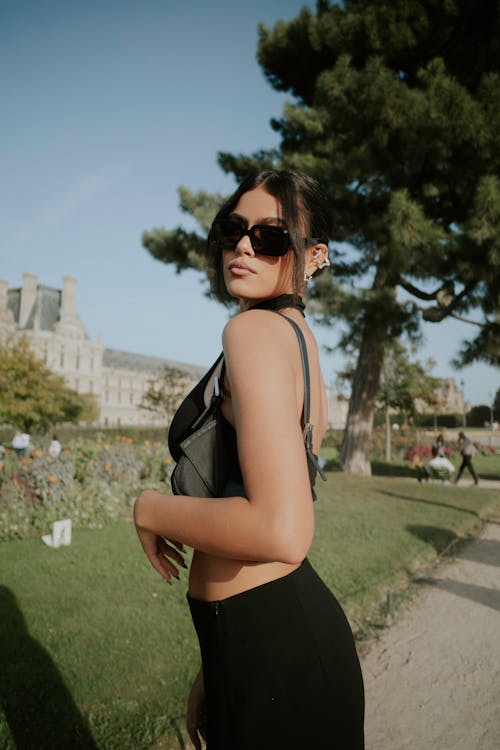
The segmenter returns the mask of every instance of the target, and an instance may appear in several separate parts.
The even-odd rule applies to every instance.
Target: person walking
[[[475,453],[474,445],[471,439],[466,436],[464,432],[460,431],[458,438],[458,445],[462,458],[462,462],[459,468],[457,476],[455,480],[455,485],[459,481],[465,468],[467,468],[473,478],[475,486],[478,484],[478,478],[472,463],[472,459]]]
[[[305,284],[328,266],[328,210],[318,184],[308,176],[292,171],[265,171],[246,179],[218,212],[210,230],[207,250],[212,288],[221,300],[239,299],[239,311],[223,328],[223,353],[180,406],[169,428],[169,447],[176,464],[171,480],[174,495],[145,490],[136,500],[134,516],[139,539],[152,566],[168,582],[178,578],[185,544],[195,548],[189,575],[188,602],[201,650],[201,665],[188,698],[187,727],[193,745],[200,750],[203,736],[209,750],[298,750],[323,747],[364,750],[364,693],[362,675],[351,628],[339,603],[306,558],[314,535],[314,485],[317,473],[322,474],[317,458],[327,424],[327,401],[315,338],[305,319],[302,295]],[[214,406],[214,420],[204,423],[205,415]],[[166,648],[168,644],[168,626],[165,622]]]

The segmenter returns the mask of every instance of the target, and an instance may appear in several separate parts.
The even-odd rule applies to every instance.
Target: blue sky
[[[228,315],[220,305],[204,298],[200,277],[192,271],[178,276],[171,268],[153,260],[141,246],[142,231],[156,227],[193,226],[178,208],[177,186],[229,193],[235,185],[216,165],[217,151],[249,152],[279,144],[268,121],[280,115],[286,96],[271,89],[256,61],[257,23],[293,18],[305,3],[300,0],[254,0],[243,3],[226,0],[85,0],[0,0],[0,78],[2,105],[0,160],[1,242],[0,277],[19,287],[24,270],[38,275],[39,283],[60,287],[63,274],[78,278],[77,308],[92,339],[100,332],[106,346],[209,366],[220,350],[220,334]],[[485,403],[500,385],[499,371],[479,364],[457,373],[448,364],[468,329],[454,321],[424,328],[426,343],[417,356],[436,359],[435,376],[464,379],[466,396],[474,403]],[[323,355],[322,361],[326,382],[333,383],[344,362],[339,354]],[[314,328],[321,343],[335,343],[335,329]]]

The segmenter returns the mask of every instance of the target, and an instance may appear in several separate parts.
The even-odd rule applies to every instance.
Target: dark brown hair
[[[329,226],[329,217],[326,200],[316,179],[302,173],[286,170],[265,170],[247,177],[228,200],[220,208],[214,220],[225,217],[232,213],[243,194],[260,186],[279,201],[282,209],[283,219],[290,236],[294,257],[294,267],[293,284],[295,294],[300,294],[303,286],[304,272],[304,234],[328,244]],[[207,250],[208,254],[208,271],[211,289],[215,296],[222,301],[230,299],[225,286],[222,267],[222,253],[218,252],[212,242],[211,231],[208,236]]]

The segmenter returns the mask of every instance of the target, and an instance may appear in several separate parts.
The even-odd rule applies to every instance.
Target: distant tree
[[[34,428],[46,429],[57,422],[66,422],[95,421],[98,415],[98,408],[94,397],[90,394],[80,394],[67,386],[63,378],[51,372],[30,348],[25,338],[21,338],[17,342],[11,341],[0,343],[0,422],[28,431]]]
[[[143,396],[140,408],[164,416],[167,421],[172,417],[180,403],[185,396],[192,382],[185,372],[179,369],[171,367],[165,367],[159,372],[157,376],[149,380],[147,388]]]
[[[500,419],[500,387],[496,392],[493,401],[494,420],[499,421]]]
[[[428,405],[434,403],[441,381],[430,374],[435,364],[433,360],[429,359],[423,364],[418,360],[412,361],[407,350],[397,339],[386,348],[376,400],[376,408],[384,414],[385,432],[385,459],[389,462],[392,458],[392,442],[391,413],[401,412],[408,416],[414,417],[418,401]],[[343,373],[343,377],[352,381],[355,374],[355,367],[351,366],[348,370]]]
[[[488,423],[490,419],[491,409],[489,405],[483,404],[473,406],[467,414],[467,425],[470,427],[484,427]]]
[[[500,37],[498,3],[494,0],[448,0],[445,4],[432,0],[345,0],[341,5],[318,0],[315,13],[304,7],[292,22],[279,22],[270,30],[260,26],[258,59],[272,87],[290,93],[295,101],[286,103],[282,118],[271,123],[282,139],[279,150],[243,155],[219,154],[220,167],[239,178],[257,169],[275,166],[297,168],[320,177],[331,205],[332,239],[353,248],[344,254],[337,252],[333,275],[322,275],[311,293],[323,322],[329,326],[339,319],[347,323],[339,345],[357,358],[341,460],[345,471],[369,475],[369,442],[385,353],[392,342],[403,334],[418,342],[421,318],[437,323],[450,316],[465,320],[470,310],[481,311],[477,336],[463,345],[457,364],[479,359],[497,362],[500,333]],[[205,268],[203,239],[179,230],[161,235],[145,234],[144,244],[158,258],[178,268]],[[205,194],[182,190],[181,198],[183,209],[206,220],[219,201]]]

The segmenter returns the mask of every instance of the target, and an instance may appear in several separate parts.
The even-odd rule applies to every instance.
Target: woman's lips
[[[255,272],[243,264],[231,264],[229,267],[230,272],[234,275],[242,277],[245,276],[253,275]]]

